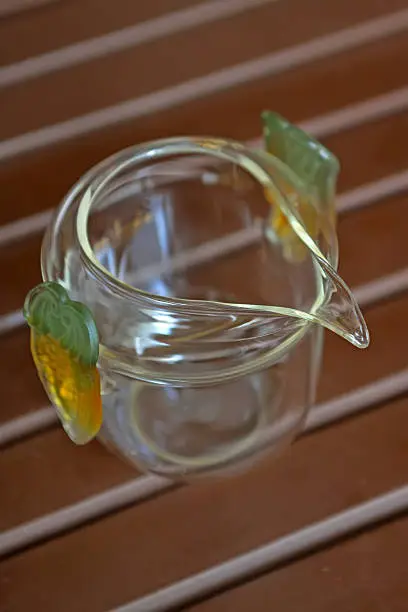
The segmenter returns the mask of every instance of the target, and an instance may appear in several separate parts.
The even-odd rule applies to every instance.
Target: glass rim
[[[264,317],[275,315],[298,319],[299,327],[291,332],[286,339],[269,354],[260,358],[261,362],[269,363],[285,354],[304,337],[311,325],[320,323],[316,313],[328,298],[327,292],[318,290],[316,298],[309,311],[302,311],[291,308],[270,305],[248,304],[189,298],[171,298],[147,292],[127,284],[109,272],[98,260],[90,243],[87,228],[92,206],[103,191],[122,171],[145,160],[154,162],[173,154],[183,155],[200,154],[236,164],[251,175],[257,182],[270,190],[277,201],[285,206],[286,197],[275,183],[260,153],[235,140],[210,137],[189,136],[155,140],[123,149],[104,159],[86,172],[68,192],[63,199],[51,224],[47,233],[52,236],[64,222],[65,214],[77,198],[79,203],[74,222],[76,236],[82,262],[96,282],[106,287],[116,296],[130,301],[139,306],[171,309],[174,314],[193,315],[229,314],[247,314]],[[42,262],[43,278],[51,280],[47,263],[47,249],[42,249]],[[279,159],[271,156],[278,166],[282,165]],[[314,265],[318,284],[318,273],[316,265]]]
[[[108,286],[115,293],[133,302],[153,302],[157,305],[168,306],[177,311],[183,311],[196,307],[219,311],[219,308],[237,311],[259,311],[258,315],[272,309],[275,314],[296,315],[296,309],[283,307],[252,304],[244,304],[211,300],[202,300],[191,298],[168,297],[148,292],[133,286],[119,279],[100,263],[91,245],[88,234],[88,223],[92,208],[107,186],[123,171],[146,161],[154,162],[173,155],[201,155],[236,164],[250,174],[259,184],[267,186],[278,203],[286,199],[273,180],[270,174],[256,156],[255,152],[240,143],[230,139],[191,136],[155,140],[125,149],[108,158],[85,175],[79,183],[83,191],[76,215],[75,228],[82,261],[99,282]],[[312,315],[321,305],[322,297],[318,295],[308,314]],[[103,169],[103,176],[97,180]]]

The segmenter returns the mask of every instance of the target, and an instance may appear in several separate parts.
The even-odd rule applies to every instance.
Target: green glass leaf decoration
[[[95,365],[98,359],[99,349],[99,341],[97,328],[91,312],[84,304],[71,300],[67,292],[58,282],[45,282],[32,289],[27,296],[24,305],[24,315],[29,325],[39,333],[45,335],[49,335],[59,342],[61,346],[82,363],[88,365]]]
[[[338,159],[326,148],[316,140],[278,114],[270,111],[266,111],[261,114],[262,119],[266,150],[275,156],[292,169],[308,189],[316,194],[322,204],[333,201],[337,177],[340,167]]]

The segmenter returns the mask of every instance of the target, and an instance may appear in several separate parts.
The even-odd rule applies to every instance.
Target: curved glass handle
[[[320,143],[276,113],[265,111],[262,116],[266,154],[274,156],[276,164],[269,164],[276,183],[299,215],[307,232],[318,245],[331,263],[337,268],[338,252],[336,234],[335,188],[340,165],[337,158]],[[283,211],[267,189],[264,194],[272,207],[271,227],[278,240],[282,243],[284,257],[291,262],[303,261],[308,251],[297,236]],[[279,172],[273,169],[278,161],[283,165]]]
[[[321,324],[336,332],[360,348],[365,348],[369,343],[369,333],[359,307],[349,288],[337,273],[337,238],[335,234],[335,188],[339,165],[337,158],[318,142],[277,114],[270,112],[263,113],[265,141],[267,152],[262,154],[267,163],[267,155],[272,155],[282,163],[287,176],[282,178],[282,173],[274,171],[274,163],[269,163],[271,175],[284,196],[284,201],[275,201],[271,190],[265,189],[265,196],[272,208],[271,220],[270,224],[272,232],[281,243],[284,256],[290,261],[301,261],[310,253],[319,265],[324,285],[329,288],[330,300],[323,304],[316,314]]]
[[[302,182],[304,187],[316,200],[321,212],[335,216],[335,209],[334,202],[337,178],[340,168],[339,160],[320,143],[300,129],[276,113],[265,111],[262,115],[263,127],[266,150],[279,159],[293,171]]]
[[[102,423],[102,408],[99,371],[96,366],[99,350],[98,332],[92,314],[86,306],[79,302],[72,301],[63,287],[57,282],[47,282],[39,285],[30,291],[26,298],[24,306],[24,315],[31,329],[31,352],[40,379],[51,401],[55,407],[58,415],[67,434],[76,444],[84,444],[92,439],[98,432]]]

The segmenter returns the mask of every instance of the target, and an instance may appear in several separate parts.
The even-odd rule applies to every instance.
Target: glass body
[[[322,327],[317,324],[322,315],[329,328],[340,316],[326,316],[333,293],[331,275],[322,273],[321,261],[306,247],[301,257],[287,251],[288,245],[271,227],[271,204],[264,191],[287,203],[281,181],[297,190],[296,181],[275,158],[268,159],[234,142],[193,138],[159,141],[126,150],[100,164],[81,179],[62,202],[45,237],[42,254],[43,278],[60,282],[74,299],[88,305],[94,316],[100,336],[99,366],[103,403],[103,426],[99,438],[138,468],[174,478],[213,473],[225,473],[242,469],[265,453],[274,453],[290,442],[299,431],[314,400],[322,348]],[[337,244],[331,224],[321,225],[328,228],[318,243],[334,272],[337,264]]]

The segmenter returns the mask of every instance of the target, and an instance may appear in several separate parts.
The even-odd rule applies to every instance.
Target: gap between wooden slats
[[[0,538],[0,554],[9,554],[15,551],[110,512],[116,511],[128,504],[139,502],[153,494],[175,486],[168,481],[152,476],[147,476],[117,487],[73,505],[5,532]],[[313,408],[306,423],[305,432],[311,431],[401,395],[408,392],[408,370],[388,377]],[[408,270],[404,270],[367,284],[356,289],[356,296],[366,308],[380,299],[391,296],[392,292],[399,293],[403,287],[408,288]],[[20,435],[24,432],[23,420],[32,427],[42,427],[53,424],[56,420],[53,409],[47,408],[34,415],[20,418],[2,427],[3,442],[8,441],[15,435]]]
[[[367,204],[403,189],[407,187],[407,173],[402,173],[374,183],[360,187],[341,197],[339,203],[339,207],[340,211],[349,211]],[[371,301],[386,298],[407,288],[408,276],[408,271],[404,270],[394,274],[365,285],[356,291],[361,301],[369,303]],[[49,407],[44,410],[29,416],[33,417],[32,423],[45,422],[50,414]],[[139,495],[139,500],[150,494],[150,489],[142,484]],[[321,125],[332,126],[332,122],[330,120],[325,123],[323,118]],[[340,412],[342,414],[342,397],[338,399]],[[50,418],[50,424],[55,421],[55,417],[52,413],[52,419]],[[319,119],[309,121],[310,125],[315,121],[318,125]],[[389,383],[393,386],[393,378],[390,376]],[[18,424],[16,422],[28,417],[22,417],[22,419],[17,419],[12,423]],[[360,112],[360,117],[365,117],[365,114]],[[354,120],[355,115],[351,115],[351,121]],[[403,373],[404,381],[407,373]],[[338,110],[337,114],[344,112]],[[369,106],[371,101],[367,101]],[[21,317],[21,313],[17,314]]]
[[[120,608],[120,612],[170,610],[208,595],[216,590],[225,589],[236,583],[310,552],[317,547],[328,544],[341,537],[380,521],[397,515],[408,508],[408,487],[404,487],[324,520],[228,562],[212,568],[160,591]],[[313,408],[304,431],[308,432],[397,396],[408,392],[408,370],[399,373]],[[158,478],[148,476],[119,487],[75,505],[89,512],[88,519],[117,509],[135,501],[141,501],[158,492],[171,488],[173,484]],[[354,190],[341,198],[339,209],[347,212],[361,206],[361,201],[366,199],[365,205],[390,194],[389,189],[396,185],[398,191],[407,188],[407,172]],[[367,304],[393,295],[408,285],[408,269],[361,286],[357,291],[360,301]],[[85,515],[75,515],[73,506],[57,512],[63,524],[65,518],[83,521]],[[92,516],[92,502],[98,498],[97,513]],[[381,184],[385,191],[384,195],[379,195],[376,185]],[[119,507],[111,504],[119,493]],[[403,183],[397,183],[402,176]],[[59,531],[51,531],[52,536]]]
[[[286,565],[300,557],[311,553],[319,548],[328,546],[341,538],[348,537],[356,532],[373,526],[382,521],[396,518],[408,509],[408,486],[405,486],[361,504],[278,539],[268,544],[178,582],[157,592],[115,609],[118,612],[169,612],[225,590],[279,566]]]
[[[5,18],[16,15],[16,14],[37,8],[43,7],[45,5],[61,1],[62,0],[0,0],[0,18]]]
[[[338,206],[340,214],[349,213],[376,202],[380,199],[395,194],[395,186],[400,191],[403,187],[408,188],[408,171],[401,175],[393,176],[365,185],[344,194],[338,198]],[[391,299],[408,290],[408,267],[355,288],[355,296],[360,305],[364,308],[371,306],[387,299]],[[24,415],[0,426],[0,448],[25,437],[40,432],[57,423],[57,418],[54,411],[51,407],[45,407],[30,414]],[[184,255],[178,263],[179,267],[191,266],[213,258],[222,253],[230,253],[246,244],[250,244],[257,241],[262,236],[262,229],[255,226],[249,231],[245,230],[232,237],[228,238],[228,244],[222,239],[205,245],[205,251],[201,250],[196,254],[197,249]],[[24,322],[21,311],[0,318],[0,335],[18,327]],[[160,274],[160,269],[150,270],[150,274]]]
[[[0,87],[14,85],[22,81],[30,80],[52,72],[70,67],[127,49],[132,48],[170,36],[187,30],[246,12],[266,4],[271,4],[280,0],[221,0],[212,0],[186,9],[171,12],[153,19],[77,43],[5,66],[0,68]]]
[[[8,159],[44,147],[52,145],[101,129],[190,102],[218,92],[224,91],[232,87],[308,64],[315,60],[358,47],[404,31],[408,28],[408,9],[380,18],[371,20],[335,33],[316,38],[311,41],[276,52],[197,78],[115,105],[17,136],[0,143],[0,159]]]
[[[24,548],[71,529],[76,528],[89,521],[120,510],[126,506],[139,503],[154,495],[167,491],[178,485],[168,480],[149,474],[110,489],[104,492],[13,528],[0,535],[0,556],[13,554]],[[332,424],[347,417],[354,416],[364,411],[393,400],[408,393],[408,368],[397,373],[323,403],[312,408],[306,421],[303,433],[311,433],[318,429]]]
[[[385,109],[395,109],[395,102],[407,104],[408,96],[398,91],[371,99],[358,104],[311,119],[302,123],[302,128],[320,138],[376,118],[383,113]],[[339,213],[352,212],[388,196],[394,195],[408,188],[408,170],[362,186],[340,196],[337,202]],[[53,409],[46,407],[31,414],[22,416],[0,427],[0,446],[45,429],[57,422]],[[402,270],[384,279],[370,283],[359,293],[362,306],[367,301],[366,295],[373,299],[381,299],[392,296],[407,289],[408,275],[407,270]],[[30,233],[44,229],[45,222],[50,220],[51,210],[36,216],[25,219],[12,225],[16,231],[7,232],[11,227],[10,225],[0,228],[0,244],[13,239],[22,238]],[[12,331],[25,323],[21,311],[16,311],[0,318],[0,334]],[[231,250],[241,247],[245,236],[240,236],[235,246],[229,238]],[[261,141],[253,139],[248,145],[252,146],[259,145]],[[214,248],[208,247],[209,255],[214,256]],[[194,258],[190,253],[188,257],[190,265]],[[255,235],[248,238],[254,241],[260,236]],[[225,249],[225,245],[219,244],[217,252],[221,248]],[[24,229],[20,224],[25,223]]]
[[[337,209],[339,214],[345,214],[352,213],[374,204],[383,199],[402,193],[408,189],[408,170],[407,170],[361,186],[337,197]],[[192,266],[204,262],[221,254],[231,253],[255,242],[261,237],[262,231],[261,226],[256,226],[243,230],[226,238],[206,243],[199,248],[193,249],[179,256],[178,267]],[[0,316],[0,335],[10,332],[24,325],[23,312],[19,310]],[[395,291],[394,285],[402,279],[401,289],[405,291],[405,271],[398,271],[395,279],[390,275],[388,285],[391,289],[393,295]],[[163,272],[163,265],[170,266],[170,262],[174,267],[174,261],[153,266],[154,269],[146,268],[145,273],[151,274],[159,274]],[[375,287],[376,280],[370,284]]]
[[[382,119],[408,109],[408,87],[395,90],[390,92],[307,120],[299,124],[302,129],[317,138],[326,138],[342,131],[348,130],[372,121]],[[54,210],[46,210],[0,227],[0,248],[16,241],[40,232],[44,231],[52,217]],[[408,171],[388,177],[381,182],[375,182],[370,185],[364,186],[360,189],[368,189],[378,190],[378,200],[382,197],[382,192],[386,195],[395,194],[406,188],[408,180]],[[257,148],[264,146],[261,138],[255,138],[244,143],[249,147]],[[354,192],[358,193],[358,188],[349,194],[348,200],[340,206],[353,208]],[[2,327],[0,318],[0,334]]]

